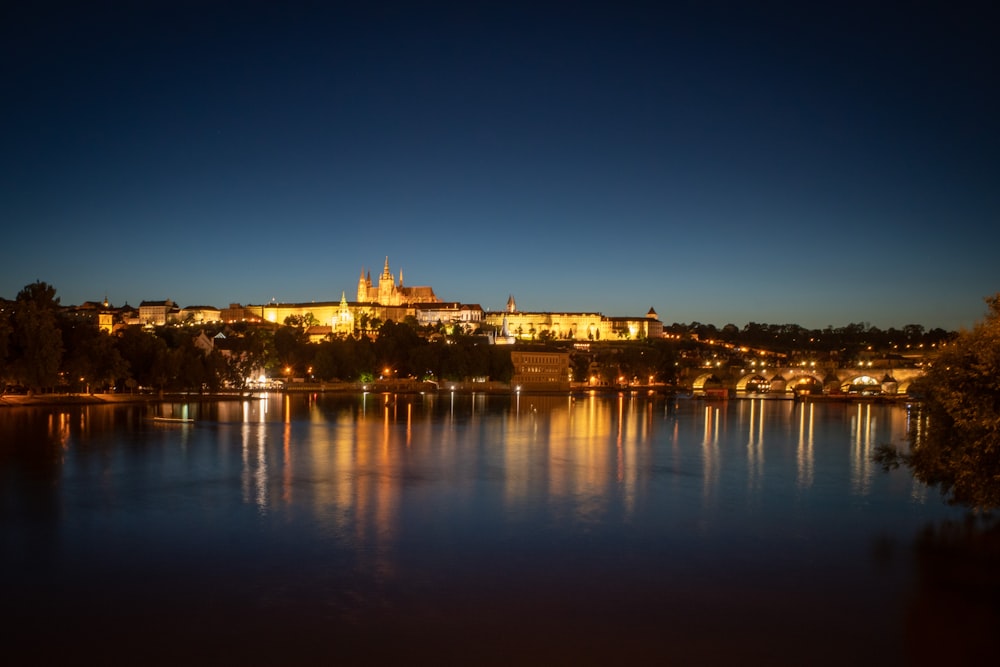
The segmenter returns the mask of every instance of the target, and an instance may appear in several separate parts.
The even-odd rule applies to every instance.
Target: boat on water
[[[168,423],[194,423],[195,419],[191,418],[167,417],[155,416],[150,419],[155,422]]]

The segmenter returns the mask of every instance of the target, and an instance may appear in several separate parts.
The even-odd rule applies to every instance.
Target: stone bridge
[[[846,393],[850,391],[890,394],[907,393],[912,381],[923,375],[923,370],[914,368],[876,368],[859,366],[855,368],[821,368],[797,366],[771,368],[749,367],[705,367],[688,369],[681,377],[681,382],[696,390],[711,388],[724,388],[742,392],[763,392],[784,393],[807,391],[811,393]]]

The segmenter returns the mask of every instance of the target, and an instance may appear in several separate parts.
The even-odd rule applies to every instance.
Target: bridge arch
[[[819,394],[823,393],[824,383],[821,379],[811,374],[803,374],[795,378],[791,381],[787,383],[787,391],[797,394]]]
[[[706,386],[710,388],[713,387],[721,386],[722,382],[720,378],[714,373],[702,373],[695,378],[692,384],[692,390],[704,390]]]
[[[754,373],[744,375],[737,380],[735,389],[739,392],[762,393],[771,391],[772,386],[772,382],[762,375]]]
[[[845,393],[852,393],[868,395],[882,392],[882,381],[868,374],[859,374],[857,375],[850,375],[845,378],[841,385],[841,390]]]

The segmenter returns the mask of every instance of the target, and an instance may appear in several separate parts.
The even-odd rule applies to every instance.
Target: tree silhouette
[[[952,504],[959,504],[982,510],[1000,508],[1000,293],[986,299],[989,309],[987,316],[970,331],[962,331],[951,345],[946,346],[923,377],[914,383],[914,390],[923,396],[915,426],[910,432],[910,451],[904,453],[889,444],[878,447],[874,458],[887,469],[906,464],[917,479],[940,490]]]
[[[11,375],[33,391],[54,387],[58,383],[64,349],[60,330],[57,325],[57,314],[59,303],[55,289],[44,282],[38,281],[22,289],[15,300],[11,320]]]

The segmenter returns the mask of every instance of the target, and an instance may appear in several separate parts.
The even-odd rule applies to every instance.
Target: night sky
[[[3,94],[0,103],[0,297],[11,298],[35,279],[54,285],[64,305],[108,298],[115,306],[170,298],[182,306],[353,299],[362,267],[377,279],[386,256],[408,285],[431,285],[440,298],[500,309],[512,293],[521,310],[583,311],[635,317],[654,307],[664,322],[793,323],[820,328],[864,321],[881,328],[913,324],[950,329],[970,326],[987,311],[982,298],[1000,290],[1000,73],[998,14],[989,3],[571,2],[338,3],[172,2],[5,3],[0,13]]]

